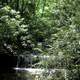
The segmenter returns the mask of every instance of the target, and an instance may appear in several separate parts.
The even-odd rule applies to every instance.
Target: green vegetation
[[[43,60],[39,59],[39,57],[38,56],[35,60],[33,57],[33,60],[35,64],[33,64],[33,67],[37,68],[42,68],[55,69],[53,68],[62,69],[66,69],[67,71],[67,79],[64,79],[67,80],[79,80],[80,76],[80,0],[0,0],[0,40],[0,53],[3,52],[5,52],[4,48],[2,46],[6,44],[6,49],[9,45],[10,54],[12,53],[15,55],[21,55],[25,56],[28,55],[30,56],[34,54],[39,55],[37,56],[49,55],[50,57],[49,59]],[[55,74],[51,80],[63,80],[63,76],[60,77],[60,79],[57,78],[55,79]]]

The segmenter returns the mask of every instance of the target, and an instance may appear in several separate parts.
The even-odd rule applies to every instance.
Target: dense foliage
[[[73,74],[72,76],[68,78],[71,80],[79,80],[80,68],[80,29],[80,4],[79,6],[80,2],[79,0],[1,0],[0,3],[0,42],[1,47],[2,45],[6,46],[6,49],[15,55],[22,55],[26,56],[27,54],[30,55],[47,55],[51,56],[50,59],[43,60],[33,59],[35,61],[40,61],[36,64],[32,66],[46,68],[47,65],[47,68],[65,68],[69,70],[70,75],[72,70]],[[75,77],[71,77],[76,73],[79,75]],[[2,46],[1,48],[0,50],[2,50]],[[75,73],[74,71],[75,69]]]

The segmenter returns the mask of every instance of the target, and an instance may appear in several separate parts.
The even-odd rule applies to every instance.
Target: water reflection
[[[0,80],[16,80],[17,76],[17,74],[15,73],[5,72],[7,73],[0,73]]]
[[[0,73],[0,80],[33,80],[31,76],[28,72],[24,71],[19,71],[15,72],[17,71],[13,72],[8,72],[10,71],[7,72],[3,73],[5,72]]]

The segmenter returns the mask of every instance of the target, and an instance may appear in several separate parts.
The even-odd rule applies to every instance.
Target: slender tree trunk
[[[24,9],[24,0],[22,0],[22,4],[21,11],[21,15],[23,15]]]
[[[16,0],[16,6],[15,7],[18,12],[19,9],[19,0]]]

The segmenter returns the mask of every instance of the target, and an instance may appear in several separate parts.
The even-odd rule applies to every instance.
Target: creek
[[[57,76],[57,73],[61,74],[63,76],[64,80],[68,80],[66,78],[67,73],[66,75],[66,70],[64,69],[48,69],[47,67],[43,68],[38,68],[34,67],[33,69],[32,65],[37,62],[35,61],[33,62],[32,58],[39,58],[43,60],[47,59],[45,60],[49,59],[50,56],[39,56],[39,57],[35,55],[36,56],[30,55],[26,56],[20,55],[19,57],[18,55],[16,66],[14,67],[13,65],[12,70],[7,69],[9,70],[5,72],[1,72],[0,75],[0,80],[53,80],[51,79],[55,77],[56,74]],[[5,69],[5,68],[6,67],[2,68]]]

